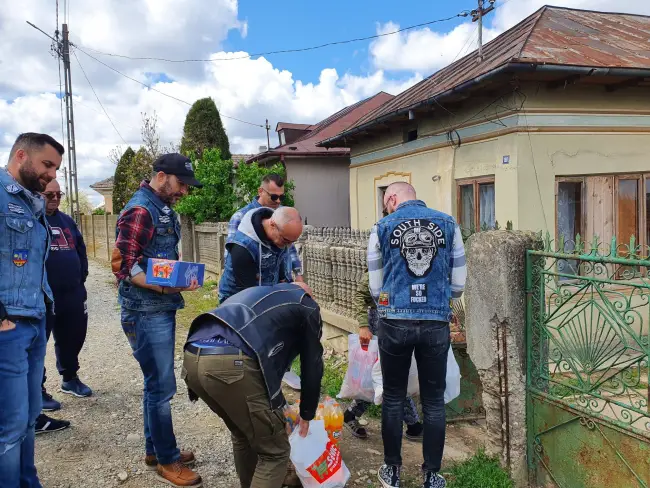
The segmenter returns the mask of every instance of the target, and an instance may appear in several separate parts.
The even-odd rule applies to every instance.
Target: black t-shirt
[[[258,268],[253,257],[247,249],[240,245],[233,243],[229,250],[237,289],[240,290],[259,285]],[[254,230],[259,239],[266,245],[275,249],[278,249],[268,238],[265,233],[263,225],[263,221],[271,218],[273,211],[267,208],[263,208],[253,214],[251,221]],[[285,269],[281,266],[279,281],[286,281]]]

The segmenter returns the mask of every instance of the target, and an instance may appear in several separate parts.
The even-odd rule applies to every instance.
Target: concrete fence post
[[[96,257],[96,248],[95,227],[95,218],[94,220],[95,215],[91,213],[90,218],[91,224],[91,234],[93,250],[93,257]]]
[[[104,213],[104,221],[105,235],[106,253],[106,257],[109,262],[111,260],[111,256],[110,241],[108,229],[109,229],[108,224],[108,215]]]
[[[518,487],[528,487],[526,423],[526,322],[525,259],[526,249],[541,248],[541,240],[532,232],[493,231],[477,233],[470,238],[466,245],[468,270],[468,279],[465,297],[466,309],[466,327],[468,352],[479,373],[483,388],[483,404],[485,408],[489,451],[498,455]]]

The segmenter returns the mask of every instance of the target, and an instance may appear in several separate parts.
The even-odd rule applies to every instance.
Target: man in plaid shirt
[[[116,228],[116,241],[112,259],[112,269],[119,282],[119,302],[121,306],[121,321],[123,330],[143,373],[144,382],[143,410],[145,445],[145,464],[148,469],[155,470],[161,480],[173,486],[201,486],[201,477],[189,468],[195,461],[193,452],[178,450],[172,422],[170,400],[176,392],[174,359],[176,312],[185,306],[181,291],[193,291],[199,287],[195,280],[186,288],[163,287],[146,283],[146,272],[150,258],[179,260],[178,245],[181,236],[178,216],[171,208],[188,190],[189,186],[201,186],[194,176],[190,160],[180,154],[164,154],[154,162],[151,181],[144,181],[120,214]]]
[[[228,228],[227,242],[231,241],[235,234],[245,214],[250,210],[263,207],[267,207],[275,210],[280,207],[285,198],[284,191],[284,180],[282,176],[274,173],[270,173],[264,177],[258,190],[258,195],[254,200],[244,207],[235,212],[229,221]],[[302,269],[302,265],[295,246],[291,245],[289,252],[292,270],[295,276],[294,280],[303,282]]]

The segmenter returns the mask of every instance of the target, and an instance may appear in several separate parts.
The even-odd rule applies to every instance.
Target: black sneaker
[[[405,434],[406,439],[413,441],[421,441],[423,437],[423,425],[420,421],[412,425],[408,425]]]
[[[367,439],[368,435],[366,429],[361,425],[353,414],[346,410],[344,414],[344,424],[347,429],[352,433],[352,435],[360,439]]]
[[[36,435],[53,432],[64,430],[70,426],[70,422],[68,421],[54,419],[47,416],[41,413],[36,420],[35,429],[35,433]]]
[[[424,472],[424,477],[423,488],[446,488],[446,480],[439,473],[435,473],[431,471]]]
[[[42,411],[51,412],[61,409],[61,403],[52,398],[54,397],[44,390],[42,392]]]
[[[384,464],[379,468],[378,473],[378,478],[383,488],[399,488],[400,484],[400,476],[401,466],[393,466]]]
[[[92,391],[89,387],[79,380],[78,377],[68,381],[62,382],[61,389],[62,393],[70,394],[80,398],[89,397],[92,395]]]

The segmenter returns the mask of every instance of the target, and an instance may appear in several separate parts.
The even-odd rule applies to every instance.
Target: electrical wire
[[[196,59],[186,59],[176,60],[164,58],[150,57],[142,57],[130,56],[100,51],[89,47],[83,46],[84,48],[101,55],[133,60],[143,60],[160,61],[174,63],[205,62],[226,61],[240,60],[260,56],[265,56],[279,54],[303,52],[321,49],[332,46],[364,41],[377,39],[387,36],[393,35],[410,30],[452,20],[459,17],[467,17],[469,14],[467,10],[461,13],[448,17],[405,27],[394,31],[368,36],[339,41],[334,41],[314,46],[299,48],[254,53],[236,57],[228,58]]]
[[[124,77],[141,85],[149,89],[167,97],[192,107],[192,103],[186,101],[161,91],[149,85],[129,76],[114,68],[93,56],[77,46],[76,49],[97,62],[103,65],[109,69]],[[221,117],[233,120],[256,127],[265,128],[264,125],[254,123],[220,113]]]
[[[75,52],[73,50],[73,54],[78,64],[92,91],[96,98],[104,113],[113,127],[115,131],[126,146],[127,144],[124,138],[123,138],[104,107],[95,90],[85,72]]]

